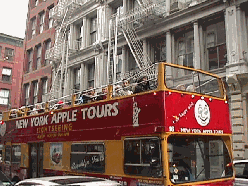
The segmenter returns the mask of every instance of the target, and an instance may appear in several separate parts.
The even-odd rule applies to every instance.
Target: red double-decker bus
[[[80,104],[76,103],[73,95],[70,106],[55,109],[46,107],[44,112],[28,115],[28,110],[23,111],[25,116],[13,117],[10,112],[4,113],[4,119],[1,125],[1,142],[4,146],[2,169],[5,174],[11,177],[17,175],[22,179],[29,177],[36,177],[52,175],[66,175],[70,174],[103,177],[118,181],[125,185],[138,186],[165,185],[233,185],[234,179],[232,161],[232,142],[231,137],[232,131],[230,121],[228,104],[224,84],[218,76],[203,71],[166,63],[160,63],[142,73],[147,77],[138,83],[150,83],[149,90],[133,94],[119,96],[114,94],[118,90],[109,85],[106,99]]]

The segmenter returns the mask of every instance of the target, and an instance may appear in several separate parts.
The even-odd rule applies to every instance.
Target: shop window
[[[12,69],[3,67],[2,72],[2,81],[9,82],[11,82],[12,74]]]
[[[105,171],[105,149],[104,144],[100,143],[79,143],[75,144],[71,144],[71,168],[73,171],[86,172],[95,172],[104,173]]]
[[[160,139],[158,138],[144,138],[140,139],[126,139],[124,142],[124,172],[127,174],[131,175],[135,175],[151,177],[161,177],[162,175],[162,167],[161,154]]]

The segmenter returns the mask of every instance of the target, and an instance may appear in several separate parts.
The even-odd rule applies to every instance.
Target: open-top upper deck
[[[1,136],[1,140],[11,141],[15,143],[41,141],[70,141],[91,140],[108,140],[119,139],[123,136],[141,135],[151,135],[163,132],[209,134],[231,134],[231,128],[229,116],[229,111],[223,82],[219,77],[203,71],[166,63],[161,63],[153,67],[155,73],[149,73],[149,71],[144,71],[136,75],[137,82],[134,89],[127,89],[131,92],[137,92],[137,87],[149,83],[150,88],[142,92],[127,95],[117,94],[120,90],[124,91],[126,87],[113,88],[113,86],[108,86],[108,91],[102,100],[93,99],[81,104],[79,96],[73,95],[70,106],[61,105],[64,108],[57,109],[50,103],[50,107],[46,103],[46,107],[41,112],[34,115],[27,115],[32,111],[24,110],[23,117],[10,118],[12,112],[6,112],[0,130]],[[140,81],[141,76],[147,78]],[[132,82],[132,78],[128,81]],[[115,84],[114,87],[119,87]]]

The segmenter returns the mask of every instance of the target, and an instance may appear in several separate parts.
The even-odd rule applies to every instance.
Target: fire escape
[[[163,1],[145,1],[141,2],[138,0],[139,7],[136,8],[129,11],[124,14],[117,12],[117,14],[113,15],[111,21],[112,26],[112,30],[114,30],[114,35],[115,39],[114,44],[110,43],[113,50],[116,50],[117,44],[117,38],[119,33],[118,31],[122,32],[125,38],[139,69],[139,72],[126,72],[122,74],[122,78],[126,78],[127,79],[131,78],[136,79],[140,76],[144,75],[148,76],[148,79],[152,79],[156,73],[155,71],[155,67],[152,63],[148,56],[143,50],[143,43],[139,38],[136,32],[139,28],[145,27],[159,19],[166,17],[166,2],[162,0]],[[109,77],[113,77],[113,74],[115,74],[115,68],[112,68],[112,66],[110,63],[109,73]]]
[[[67,80],[66,76],[67,72],[67,65],[69,53],[68,36],[68,27],[69,23],[68,22],[74,10],[78,8],[84,4],[85,0],[60,0],[58,4],[53,8],[50,15],[54,20],[56,33],[55,38],[54,46],[48,50],[47,50],[45,55],[45,59],[49,60],[53,67],[52,84],[48,97],[49,100],[64,96],[63,95],[63,92],[67,85]]]

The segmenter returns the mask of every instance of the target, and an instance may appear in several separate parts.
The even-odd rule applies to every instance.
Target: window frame
[[[81,72],[81,67],[78,67],[73,69],[74,73],[73,83],[74,85],[74,91],[79,91],[80,89],[80,84],[82,75]]]
[[[189,67],[195,68],[194,67],[194,30],[190,29],[189,30],[185,30],[178,34],[176,38],[176,54],[177,64],[182,65]],[[183,50],[180,50],[180,43],[183,43],[184,45],[184,52],[182,53],[179,52]],[[192,62],[188,59],[190,59],[189,56],[192,55]],[[188,42],[191,42],[190,47],[188,47]],[[192,66],[189,64],[192,63]]]
[[[43,11],[39,14],[40,22],[39,28],[40,30],[39,29],[40,34],[44,32],[45,28],[45,12]]]
[[[2,72],[2,81],[7,82],[12,82],[12,68],[3,67]],[[6,73],[8,72],[4,73],[4,70],[8,71],[9,69],[10,73],[11,74]]]
[[[40,44],[36,46],[36,53],[37,51],[36,56],[36,69],[42,68],[41,67],[41,62],[42,52],[42,48],[41,44]]]
[[[95,81],[95,62],[93,62],[88,64],[87,65],[88,74],[87,81],[88,87],[93,87],[94,89]],[[93,74],[94,75],[91,75],[91,71]]]
[[[80,143],[72,143],[71,146],[71,151],[70,156],[71,154],[70,166],[71,170],[73,170],[77,172],[82,172],[80,171],[87,172],[94,172],[103,173],[105,172],[106,162],[106,152],[105,143],[103,142],[84,142]],[[73,169],[72,166],[73,165],[72,158],[73,155],[79,155],[84,156],[84,154],[87,158],[87,155],[92,158],[88,158],[89,164],[94,164],[89,160],[91,159],[92,162],[92,160],[93,157],[99,155],[99,162],[101,162],[101,158],[103,158],[103,165],[100,165],[100,170],[87,170],[87,168],[86,166],[83,170],[79,169]],[[86,148],[80,148],[81,151],[73,151],[73,146],[76,145],[81,145]],[[91,148],[87,148],[90,146],[97,146],[97,147],[96,151],[92,151],[88,150]],[[101,148],[99,151],[99,147],[101,146]],[[93,169],[97,166],[92,166],[94,167]],[[84,160],[87,159],[86,157]]]
[[[213,20],[212,21],[210,25],[210,21],[204,24],[204,43],[205,41],[204,47],[207,70],[210,70],[208,71],[224,68],[227,63],[227,53],[226,38],[225,36],[224,38],[225,42],[223,41],[219,41],[220,35],[218,32],[221,23],[224,27],[223,26],[224,31],[226,29],[225,25],[225,21],[223,17],[224,16],[220,16]],[[225,53],[222,59],[224,59],[224,63],[222,62],[221,61],[221,52],[222,50],[226,52]],[[213,36],[213,40],[212,42],[208,42],[208,36],[212,36],[210,35],[215,35]],[[217,57],[218,58],[214,58],[213,55]],[[210,55],[212,55],[212,58],[210,58]],[[211,65],[211,61],[212,63],[214,65]],[[224,33],[225,35],[226,36],[226,33]],[[213,60],[216,59],[217,61]],[[208,44],[210,43],[211,45]],[[217,67],[216,65],[217,63]]]
[[[15,50],[13,48],[5,47],[4,59],[8,61],[13,61],[14,59],[14,57],[15,53],[14,55]]]
[[[38,102],[38,81],[34,81],[33,84],[33,104],[39,103]]]
[[[53,26],[53,19],[51,13],[52,15],[52,10],[54,7],[54,5],[50,5],[52,6],[48,7],[48,12],[49,10],[48,17],[48,29],[51,29]]]
[[[8,105],[10,100],[10,90],[8,89],[0,89],[0,100],[3,100],[3,103],[0,102],[0,105]],[[4,100],[8,102],[6,103],[4,103]],[[4,94],[9,94],[7,96]],[[7,92],[4,92],[5,91]]]
[[[97,40],[97,16],[90,18],[90,44],[93,45]]]
[[[29,49],[28,51],[27,49],[27,57],[28,55],[27,59],[28,63],[27,61],[27,72],[32,72],[33,57],[33,49]]]
[[[133,167],[136,171],[138,171],[138,169],[142,169],[141,172],[146,169],[156,169],[160,171],[159,174],[160,175],[154,176],[151,172],[146,175],[142,173],[142,176],[151,177],[162,177],[163,173],[162,162],[162,147],[161,138],[159,137],[154,137],[156,136],[152,137],[146,137],[128,138],[124,139],[124,145],[123,143],[124,149],[124,172],[126,173],[124,174],[141,176],[141,174],[136,172],[134,173],[130,172],[130,168],[128,173],[128,168],[131,167],[131,172]],[[152,140],[159,142],[155,145],[157,145],[158,154],[158,160],[157,165],[153,164],[152,158],[155,156],[152,156],[154,152],[150,152],[152,149],[156,149],[156,147],[154,147],[150,149],[150,145],[149,147],[149,153],[152,155],[148,158],[151,158],[150,162],[149,163],[145,162],[145,151],[147,151],[147,149],[144,149],[148,146],[141,146],[144,144],[150,144],[146,141],[154,141]],[[130,142],[128,143],[130,144],[131,142],[133,153],[138,153],[137,158],[139,154],[139,162],[140,163],[127,163],[128,159],[127,155],[128,151],[126,149],[126,143]],[[136,141],[138,141],[140,145],[138,150],[137,151],[133,150],[133,145],[132,143]],[[135,155],[134,154],[130,153],[129,156],[131,156],[133,161]]]
[[[30,84],[29,83],[24,85],[25,89],[24,87],[25,91],[25,105],[28,106],[30,101],[29,97],[30,93]]]
[[[31,23],[32,21],[31,26],[31,39],[34,38],[35,34],[36,36],[36,17],[35,17],[31,19]]]
[[[44,52],[46,56],[47,51],[51,49],[52,44],[51,39],[49,39],[45,41],[45,52]],[[50,60],[46,59],[45,60],[44,66],[46,66],[50,64]]]

